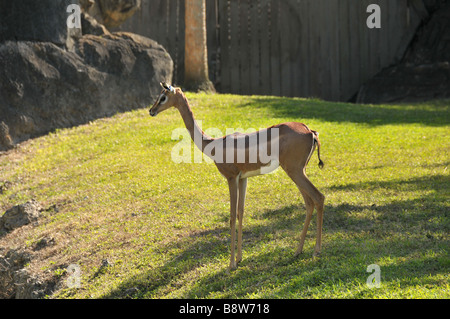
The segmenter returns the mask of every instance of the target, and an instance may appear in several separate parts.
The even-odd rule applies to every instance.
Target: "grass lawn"
[[[197,120],[202,120],[202,129],[217,128],[225,134],[227,128],[256,129],[287,121],[303,122],[320,133],[325,169],[319,170],[315,153],[307,169],[308,177],[326,197],[321,258],[312,259],[315,240],[315,213],[312,220],[302,256],[294,257],[305,215],[304,203],[295,185],[280,168],[274,173],[249,179],[244,220],[243,260],[236,271],[228,271],[230,247],[228,186],[212,163],[173,163],[170,153],[178,141],[172,139],[173,130],[184,126],[180,115],[173,109],[151,118],[146,109],[121,114],[74,128],[61,130],[23,143],[16,149],[0,155],[0,214],[12,206],[34,198],[45,208],[38,224],[28,225],[9,233],[0,234],[0,255],[11,249],[26,249],[34,256],[25,267],[48,282],[60,283],[51,298],[422,298],[449,298],[450,249],[450,185],[449,172],[450,100],[409,105],[358,105],[307,99],[227,95],[187,94]],[[80,288],[68,288],[65,283],[69,275],[66,270],[71,263],[80,266]],[[366,269],[371,263],[380,266],[380,288],[371,288],[365,283],[370,274]],[[53,243],[42,248],[38,245],[45,237]],[[104,260],[108,261],[108,267],[101,266]]]

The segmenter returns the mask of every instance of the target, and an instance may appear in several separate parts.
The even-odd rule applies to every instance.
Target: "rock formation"
[[[160,91],[159,82],[163,80],[171,81],[173,69],[172,59],[164,48],[153,40],[130,33],[111,33],[87,12],[81,13],[81,28],[69,28],[67,22],[72,11],[67,12],[68,5],[80,3],[73,0],[10,1],[0,0],[0,94],[0,151],[11,148],[17,143],[32,137],[47,133],[57,128],[74,126],[119,112],[148,106]],[[114,25],[130,14],[141,1],[109,1],[110,6],[106,6],[107,0],[101,0],[93,4],[102,8],[110,8],[109,13],[103,13],[102,21],[116,21],[107,24]],[[81,8],[91,1],[82,1]]]
[[[83,9],[83,11],[87,13],[97,20],[100,23],[104,25],[108,28],[117,27],[127,19],[132,16],[135,12],[140,6],[142,0],[80,0],[80,3]]]
[[[0,235],[2,231],[10,231],[35,221],[39,218],[40,213],[42,209],[39,204],[34,199],[23,204],[18,205],[11,208],[4,213],[0,218]]]

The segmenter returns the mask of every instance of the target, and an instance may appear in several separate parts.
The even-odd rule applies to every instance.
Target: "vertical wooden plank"
[[[177,59],[177,79],[180,84],[184,82],[184,77],[185,71],[184,73],[185,65],[184,61],[185,53],[185,0],[178,0],[177,11],[177,27],[176,36],[178,52]]]
[[[395,34],[397,27],[398,20],[402,18],[399,15],[400,11],[397,11],[398,6],[403,7],[400,3],[400,1],[395,1],[395,3],[391,2],[393,1],[388,1],[388,5],[389,17],[387,26],[388,32],[388,38],[389,40],[388,45],[389,45],[387,49],[388,51],[388,56],[393,57],[395,53],[396,47],[396,43],[391,42],[395,40]]]
[[[280,58],[281,54],[280,51],[280,26],[281,22],[280,11],[280,0],[271,0],[271,19],[272,23],[271,36],[271,56],[270,60],[271,74],[271,78],[272,94],[277,96],[281,95],[280,67]]]
[[[240,86],[242,94],[246,94],[247,95],[251,94],[251,57],[250,59],[251,51],[251,37],[250,33],[251,27],[250,8],[252,0],[240,0],[241,4],[240,14],[241,24],[241,45],[240,66],[241,86]]]
[[[383,0],[381,10],[381,27],[380,34],[381,32],[380,46],[380,50],[381,68],[384,68],[388,66],[390,62],[390,54],[389,50],[390,42],[390,38],[389,19],[395,18],[389,14],[389,0]]]
[[[292,66],[290,56],[291,58],[291,51],[293,44],[292,44],[295,31],[292,30],[294,25],[294,21],[292,21],[293,14],[289,12],[291,8],[289,1],[290,0],[280,1],[280,19],[278,24],[279,26],[280,42],[279,40],[280,62],[280,68],[281,96],[291,96],[292,94],[291,82],[290,73]]]
[[[330,31],[329,12],[327,9],[327,0],[317,0],[318,4],[318,23],[320,42],[319,59],[319,98],[324,99],[328,99],[329,92],[330,86],[329,72],[330,68],[329,66],[330,62],[330,49],[329,45],[330,37]]]
[[[241,93],[241,77],[240,75],[241,61],[240,61],[242,52],[240,36],[241,38],[240,4],[240,0],[233,0],[230,4],[230,33],[231,37],[230,42],[230,51],[229,53],[231,62],[230,67],[230,93]]]
[[[309,30],[310,34],[309,36],[311,43],[310,49],[311,65],[310,79],[311,87],[311,96],[316,97],[321,97],[321,88],[322,70],[323,66],[321,63],[321,22],[319,19],[320,5],[320,1],[314,0],[310,0],[310,26]]]
[[[326,14],[324,14],[326,9],[326,5],[325,0],[317,0],[317,10],[316,14],[317,18],[316,23],[318,30],[318,36],[320,39],[320,46],[318,52],[318,67],[319,71],[318,88],[318,97],[322,99],[325,97],[325,91],[330,88],[325,85],[328,79],[327,75],[328,65],[328,61],[329,38],[328,40],[329,33],[328,29],[329,25]]]
[[[291,46],[289,54],[290,55],[289,59],[292,67],[290,69],[290,81],[291,89],[290,96],[299,96],[301,88],[300,74],[301,68],[301,56],[300,58],[301,50],[301,33],[303,28],[301,18],[300,6],[301,0],[291,0],[291,12],[293,16],[293,28],[287,33],[291,35],[291,40],[290,42]]]
[[[185,18],[184,20],[185,14],[185,1],[183,0],[179,0],[179,4],[178,23],[178,43],[179,47],[178,70],[178,77],[181,81],[182,78],[184,82],[184,73],[185,65],[184,61],[185,53]]]
[[[165,47],[167,50],[167,41],[165,33],[166,7],[166,1],[162,1],[158,0],[155,7],[150,11],[150,12],[153,17],[154,18],[158,17],[159,23],[153,25],[155,33],[154,34],[157,41],[159,43]]]
[[[167,5],[166,18],[167,21],[166,26],[166,32],[165,32],[168,45],[167,44],[167,49],[168,49],[173,61],[174,65],[173,79],[172,80],[173,84],[179,84],[180,82],[178,79],[177,69],[178,49],[178,43],[176,40],[176,25],[177,18],[176,14],[177,4],[178,0],[171,0],[167,1]]]
[[[158,13],[161,0],[156,0],[153,6],[149,6],[145,9],[147,9],[147,12],[146,12],[150,21],[154,21],[154,20],[159,13]],[[158,25],[155,25],[155,23],[151,23],[151,28],[149,28],[149,32],[152,37],[159,43],[158,29]]]
[[[308,13],[309,17],[308,24],[308,29],[309,55],[310,58],[309,63],[309,69],[310,69],[308,81],[309,83],[309,97],[317,96],[317,76],[318,72],[317,67],[317,53],[318,43],[316,34],[317,34],[315,27],[315,22],[316,24],[314,13],[314,8],[316,5],[315,0],[308,0]]]
[[[341,27],[346,26],[340,24],[340,13],[339,9],[343,4],[337,1],[330,1],[329,4],[328,10],[330,13],[330,54],[330,99],[334,101],[339,101],[341,92],[340,87],[340,45],[340,33],[339,31]]]
[[[148,17],[143,19],[143,23],[148,23],[148,28],[146,32],[147,32],[148,36],[157,41],[156,39],[157,31],[155,25],[155,23],[151,23],[155,20],[153,20],[154,16],[154,9],[151,7],[155,6],[159,6],[159,0],[158,2],[153,4],[153,5],[154,6],[149,5],[145,7],[145,11],[143,11],[144,17]]]
[[[216,88],[220,86],[220,66],[221,60],[220,39],[220,26],[219,19],[220,11],[219,0],[215,0],[215,26],[214,30],[215,34],[215,40],[216,60],[214,84]]]
[[[159,21],[159,23],[155,24],[153,24],[153,28],[154,32],[153,34],[156,41],[162,45],[167,49],[167,46],[165,32],[165,17],[166,19],[165,12],[165,6],[166,2],[164,1],[159,0],[155,3],[155,7],[149,9],[150,15],[154,18],[158,17]]]
[[[350,75],[350,66],[352,62],[350,56],[350,40],[351,36],[349,18],[349,0],[341,0],[339,3],[339,71],[339,88],[340,92],[339,99],[341,101],[346,101],[351,98],[353,92],[349,89]]]
[[[338,8],[338,1],[327,1],[326,6],[325,15],[328,22],[327,27],[327,41],[328,45],[326,50],[330,53],[327,56],[327,70],[326,72],[328,89],[326,91],[326,100],[336,101],[335,95],[339,93],[336,83],[336,76],[339,76],[335,69],[338,65],[339,57],[338,52],[336,52],[338,34],[337,32],[338,28],[336,20],[337,20]]]
[[[332,24],[332,15],[336,12],[331,12],[330,7],[332,3],[336,3],[334,1],[318,0],[319,5],[320,3],[319,19],[321,28],[320,29],[321,44],[320,53],[321,59],[320,64],[321,68],[320,91],[320,98],[328,100],[332,99],[331,98],[331,62],[334,57],[332,48],[331,43],[333,35]]]
[[[363,23],[363,27],[365,31],[366,35],[367,47],[367,67],[366,76],[367,80],[370,76],[372,71],[372,66],[375,61],[375,57],[372,52],[372,41],[375,35],[376,29],[377,28],[371,29],[367,27],[367,23]],[[368,3],[368,0],[363,0],[363,9],[365,13],[364,16],[367,21],[367,19],[370,13],[367,13],[367,8],[370,3]],[[371,0],[371,3],[376,4],[378,4],[378,0]]]
[[[360,7],[357,3],[356,5],[353,0],[348,0],[348,7],[349,11],[348,16],[348,20],[350,32],[349,36],[350,48],[350,57],[349,74],[349,78],[348,87],[352,94],[356,93],[360,85],[361,81],[360,63],[361,59],[360,48],[360,38],[359,34],[360,32],[359,23],[365,23],[364,14],[359,11]]]
[[[176,0],[169,0],[164,2],[163,3],[162,7],[163,9],[163,13],[162,17],[164,17],[162,22],[161,20],[162,33],[164,37],[163,44],[169,51],[169,52],[173,52],[174,48],[171,45],[169,34],[169,29],[170,21],[171,15],[170,17],[171,1],[172,3]]]
[[[220,37],[221,63],[221,70],[220,89],[222,93],[230,93],[230,41],[231,37],[230,32],[230,0],[219,0],[220,8]]]
[[[260,29],[259,24],[260,16],[260,0],[250,0],[248,3],[248,22],[249,46],[249,64],[250,68],[249,73],[249,94],[258,94],[259,92],[261,78],[260,67]]]
[[[372,29],[368,29],[369,39],[369,71],[368,75],[370,79],[372,77],[381,69],[381,52],[380,48],[381,36],[381,28],[374,28]],[[380,6],[381,13],[385,9],[383,6],[382,0],[378,0],[376,1],[371,1],[371,3],[377,4]],[[367,17],[370,13],[365,13]],[[370,3],[365,4],[369,5]]]
[[[216,72],[217,62],[217,50],[216,27],[216,0],[205,1],[206,9],[206,18],[207,40],[207,49],[209,78],[211,82],[215,85],[216,81],[216,77],[217,71]]]
[[[407,0],[399,0],[394,3],[390,3],[389,9],[392,13],[392,17],[389,22],[390,36],[390,55],[392,58],[393,63],[397,63],[401,57],[397,55],[397,51],[403,35],[404,35],[407,30],[407,19],[409,12]]]
[[[359,30],[360,44],[360,61],[361,81],[360,83],[364,82],[368,79],[369,69],[369,39],[368,34],[370,29],[367,28],[366,22],[368,15],[366,11],[367,9],[367,0],[362,0],[358,2],[359,8],[359,13],[362,18],[358,26]]]
[[[299,64],[297,77],[298,77],[300,84],[298,92],[294,92],[296,96],[309,97],[309,85],[310,61],[309,48],[310,40],[308,36],[309,32],[309,22],[308,1],[299,1],[299,9],[301,27],[300,32],[300,37],[299,41],[300,47],[300,53],[298,58]]]
[[[240,85],[239,89],[241,94],[250,94],[251,75],[250,71],[251,65],[250,56],[251,52],[250,41],[251,41],[249,32],[250,24],[249,9],[251,0],[240,0],[240,7],[239,11],[240,17],[240,52],[239,56],[240,74]]]
[[[257,94],[263,94],[267,95],[272,93],[271,76],[270,62],[271,50],[271,30],[272,26],[270,10],[270,0],[262,0],[261,4],[260,43],[260,66],[261,70],[260,85],[260,90]]]

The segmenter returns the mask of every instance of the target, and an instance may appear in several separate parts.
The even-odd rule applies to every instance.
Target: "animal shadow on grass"
[[[251,226],[244,224],[243,259],[236,271],[228,271],[229,245],[229,227],[220,227],[204,231],[194,232],[178,241],[160,248],[161,252],[174,255],[161,266],[147,270],[137,276],[127,279],[105,298],[130,298],[155,297],[181,289],[180,296],[184,298],[206,298],[215,294],[230,298],[245,297],[266,289],[262,296],[269,298],[286,295],[303,289],[340,282],[357,281],[364,283],[368,275],[366,269],[368,265],[386,257],[402,260],[383,268],[382,280],[401,280],[411,277],[421,278],[434,274],[448,271],[448,264],[444,257],[432,258],[423,252],[433,252],[437,255],[448,254],[450,226],[448,219],[448,207],[442,199],[448,195],[448,177],[438,176],[383,182],[356,183],[343,186],[332,187],[328,190],[353,190],[377,188],[396,189],[403,191],[422,189],[434,190],[421,197],[407,200],[399,200],[384,204],[368,203],[357,205],[350,204],[326,205],[324,218],[322,258],[311,259],[315,236],[315,213],[309,229],[304,254],[296,258],[294,254],[305,216],[304,205],[292,205],[273,210],[268,210],[255,217],[265,221]],[[204,270],[205,265],[216,263],[219,258],[222,265],[211,270]],[[188,280],[189,288],[182,289]],[[132,288],[133,294],[125,293]]]
[[[197,291],[202,286],[197,283],[184,297],[188,298],[193,296],[204,297],[211,292],[220,291],[225,287],[233,285],[233,278],[240,277],[239,270],[230,272],[228,268],[230,248],[230,227],[218,227],[210,230],[194,232],[176,242],[167,245],[159,249],[162,253],[173,254],[162,266],[151,269],[125,281],[114,291],[103,297],[108,298],[132,298],[151,297],[159,291],[169,291],[179,289],[185,275],[189,273],[198,277],[197,270],[208,264],[223,260],[222,265],[205,276],[197,278],[199,283],[207,281],[208,283],[203,291]],[[262,243],[271,241],[271,234],[282,232],[287,228],[296,232],[296,238],[300,233],[300,225],[305,216],[303,206],[292,205],[275,210],[269,210],[262,213],[260,219],[270,218],[270,222],[263,225],[249,226],[244,225],[243,234],[243,248],[244,260],[239,264],[246,269],[243,273],[258,266],[259,270],[269,274],[274,264],[282,264],[289,265],[295,260],[294,255],[296,247],[282,248],[272,251],[246,257],[246,253]],[[132,295],[126,292],[133,291]]]

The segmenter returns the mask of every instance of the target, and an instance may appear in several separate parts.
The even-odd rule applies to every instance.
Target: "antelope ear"
[[[175,93],[175,90],[173,86],[169,85],[165,82],[161,82],[160,85],[165,89],[171,92],[171,93]]]
[[[169,85],[165,84],[167,83],[163,81],[164,82],[160,82],[160,85],[165,89],[169,90]]]

